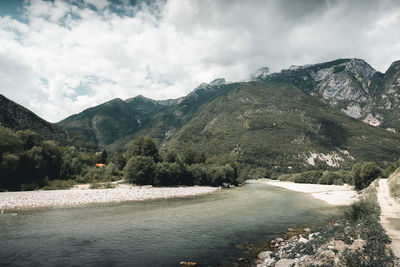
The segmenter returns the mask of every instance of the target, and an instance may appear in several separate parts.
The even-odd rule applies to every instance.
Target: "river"
[[[10,212],[0,215],[0,265],[32,266],[179,266],[179,261],[194,261],[206,266],[214,266],[222,263],[229,264],[227,259],[242,252],[236,246],[247,242],[256,243],[263,242],[272,236],[291,227],[325,222],[342,211],[337,208],[330,207],[306,194],[288,191],[253,181],[239,188],[223,190],[217,193],[198,197],[101,205],[73,208],[63,208],[17,212],[17,216]]]

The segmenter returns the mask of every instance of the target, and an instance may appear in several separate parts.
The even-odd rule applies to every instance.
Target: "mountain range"
[[[375,161],[381,164],[396,160],[400,154],[400,105],[399,101],[400,85],[400,61],[395,61],[385,73],[378,72],[362,59],[339,59],[334,61],[317,64],[291,67],[271,74],[268,67],[261,68],[252,74],[248,80],[240,82],[227,82],[222,78],[200,85],[185,97],[158,101],[139,96],[124,100],[117,98],[69,117],[51,126],[69,132],[78,132],[101,148],[111,151],[120,151],[128,141],[137,136],[151,136],[164,148],[181,150],[190,147],[210,155],[220,155],[231,152],[237,153],[240,161],[253,166],[262,166],[268,168],[288,168],[293,169],[320,164],[324,164],[334,167],[345,167],[359,161]],[[2,115],[0,123],[4,124],[6,119]]]

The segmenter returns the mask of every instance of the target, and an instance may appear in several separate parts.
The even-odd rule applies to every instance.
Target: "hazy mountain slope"
[[[376,161],[380,163],[395,160],[400,152],[400,136],[378,128],[375,128],[350,117],[339,111],[329,107],[314,97],[308,95],[298,88],[283,83],[259,82],[244,83],[231,91],[202,106],[197,115],[172,136],[167,146],[172,148],[181,149],[188,147],[194,147],[208,154],[218,155],[234,151],[240,154],[240,159],[245,163],[269,167],[278,166],[304,167],[313,162],[312,158],[318,157],[331,165],[344,166],[354,163],[353,158],[358,161]]]
[[[234,88],[238,84],[225,84],[225,79],[217,79],[208,84],[202,84],[184,98],[156,101],[140,96],[128,99],[124,101],[120,99],[115,99],[95,107],[85,110],[79,114],[73,115],[59,122],[58,125],[66,129],[72,129],[80,132],[94,142],[112,151],[121,150],[128,141],[136,136],[144,135],[149,136],[161,141],[167,138],[194,116],[198,108],[205,103]]]
[[[66,129],[72,129],[80,132],[92,141],[103,147],[113,143],[121,137],[130,136],[140,129],[144,125],[147,123],[151,115],[174,104],[174,100],[169,102],[165,101],[159,102],[139,96],[125,101],[117,98],[92,108],[87,109],[80,113],[69,117],[59,122],[58,125]]]
[[[54,124],[47,122],[29,110],[18,104],[10,100],[4,96],[0,94],[0,125],[15,130],[31,130],[37,133],[39,137],[45,140],[55,140],[59,142],[63,145],[74,145],[79,147],[82,149],[87,149],[92,150],[96,148],[94,144],[89,142],[85,137],[78,133],[73,131],[67,131]]]
[[[150,123],[140,131],[136,135],[147,135],[160,141],[166,140],[195,116],[200,108],[216,98],[225,94],[238,86],[241,83],[232,83],[226,84],[220,78],[208,84],[202,84],[185,97],[181,98],[176,104],[165,110],[152,116]]]

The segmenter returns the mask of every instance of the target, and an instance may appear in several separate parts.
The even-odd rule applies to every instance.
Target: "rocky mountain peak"
[[[226,83],[226,82],[225,78],[219,78],[215,79],[209,83],[210,86],[217,85],[221,85],[225,83]]]
[[[259,69],[250,75],[250,80],[257,80],[266,78],[270,73],[270,69],[267,67],[263,67]]]
[[[209,83],[202,82],[204,83],[202,83],[197,87],[193,90],[193,92],[197,91],[201,89],[209,89],[213,87],[218,87],[216,86],[222,85],[226,83],[226,80],[223,78],[218,78],[213,80]]]
[[[391,65],[389,69],[391,68],[395,68],[396,70],[400,70],[400,60],[396,60],[398,61],[394,61]]]
[[[128,103],[133,103],[139,101],[141,102],[155,104],[155,105],[170,106],[177,103],[178,99],[174,99],[158,100],[154,100],[146,97],[142,95],[138,95],[138,96],[131,98],[126,99],[125,102]]]

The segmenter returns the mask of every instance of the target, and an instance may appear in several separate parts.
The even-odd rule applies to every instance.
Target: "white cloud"
[[[176,0],[152,2],[150,6],[143,3],[136,6],[130,6],[126,3],[116,6],[105,0],[87,0],[73,4],[61,0],[49,1],[32,0],[25,3],[22,21],[6,17],[0,17],[0,93],[25,106],[49,121],[57,121],[91,106],[96,105],[116,97],[127,98],[140,94],[157,99],[175,98],[186,94],[200,83],[224,76],[228,80],[242,80],[259,67],[269,66],[274,72],[293,64],[307,64],[347,57],[363,58],[378,70],[383,71],[400,55],[400,41],[397,33],[400,26],[399,16],[400,6],[396,1],[322,1],[312,0],[299,2],[286,0],[256,1],[196,1]]]

